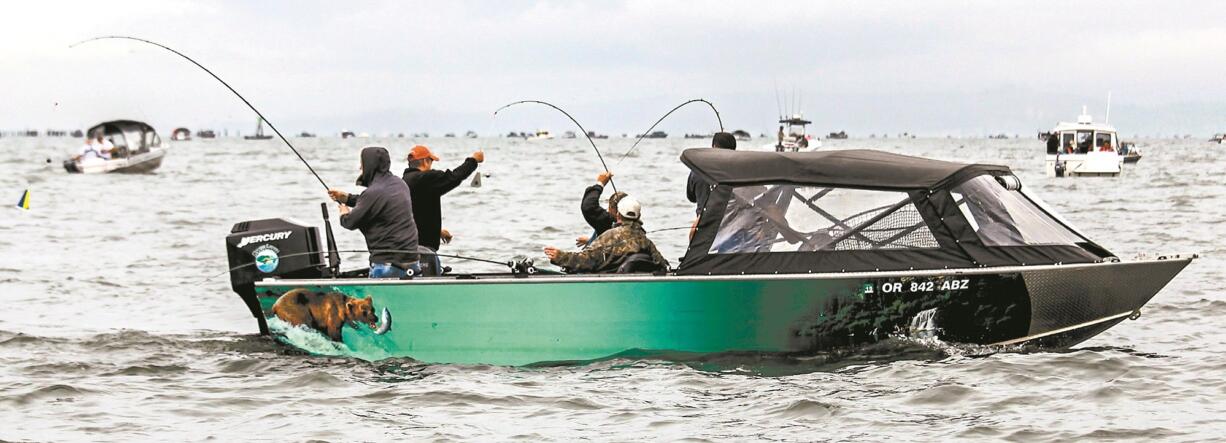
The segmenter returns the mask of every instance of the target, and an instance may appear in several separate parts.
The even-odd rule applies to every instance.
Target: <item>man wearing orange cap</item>
[[[418,145],[413,147],[407,157],[408,165],[403,174],[403,179],[409,187],[413,203],[413,211],[419,232],[419,245],[428,247],[437,252],[442,241],[450,241],[451,237],[450,233],[443,229],[441,223],[441,197],[455,188],[477,169],[479,163],[484,161],[484,153],[479,150],[464,160],[462,164],[452,170],[439,171],[432,168],[433,163],[440,159],[427,146]]]

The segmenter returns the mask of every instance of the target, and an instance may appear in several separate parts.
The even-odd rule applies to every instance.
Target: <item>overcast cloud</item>
[[[229,81],[284,130],[395,132],[569,129],[564,120],[544,110],[525,109],[489,118],[495,108],[516,99],[544,99],[571,110],[585,125],[602,132],[639,132],[679,101],[702,96],[719,105],[728,126],[769,132],[778,113],[776,90],[816,121],[817,131],[849,130],[856,134],[905,131],[931,134],[1031,133],[1075,117],[1084,103],[1101,116],[1108,91],[1113,92],[1112,121],[1126,134],[1210,133],[1226,131],[1226,2],[736,2],[732,1],[518,2],[206,2],[164,1],[21,2],[6,5],[0,33],[0,128],[78,128],[108,118],[127,117],[149,121],[166,133],[173,126],[251,129],[255,118],[235,97],[197,68],[159,49],[125,41],[101,41],[69,49],[73,42],[100,35],[126,34],[158,41],[188,54]],[[712,117],[695,106],[667,122],[663,129],[676,133],[713,130]]]

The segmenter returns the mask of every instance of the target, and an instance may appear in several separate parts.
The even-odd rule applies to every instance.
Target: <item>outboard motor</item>
[[[261,334],[268,334],[268,328],[254,290],[254,283],[265,278],[277,277],[284,278],[321,278],[326,276],[328,268],[324,261],[317,228],[297,224],[281,219],[266,219],[236,223],[226,241],[232,288],[239,294],[258,321]]]

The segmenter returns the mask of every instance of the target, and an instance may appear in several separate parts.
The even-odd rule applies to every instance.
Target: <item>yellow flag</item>
[[[16,206],[25,210],[30,210],[30,190],[25,190]]]

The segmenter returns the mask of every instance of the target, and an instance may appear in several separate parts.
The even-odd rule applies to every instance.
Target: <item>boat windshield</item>
[[[1092,150],[1092,137],[1093,131],[1085,130],[1081,130],[1076,132],[1077,153],[1085,153]]]
[[[1095,142],[1094,144],[1097,151],[1114,151],[1115,143],[1113,139],[1113,134],[1109,132],[1095,132]]]
[[[955,202],[968,222],[986,246],[1060,245],[1074,245],[1085,240],[1062,225],[1044,212],[1017,190],[1006,189],[992,176],[982,175],[955,187],[951,192]]]
[[[1075,151],[1076,144],[1074,140],[1075,134],[1071,132],[1062,133],[1061,145],[1062,152],[1067,153],[1071,153]]]
[[[938,244],[907,193],[826,187],[811,187],[783,184],[734,187],[719,228],[708,252],[712,254],[747,253],[938,248]]]

